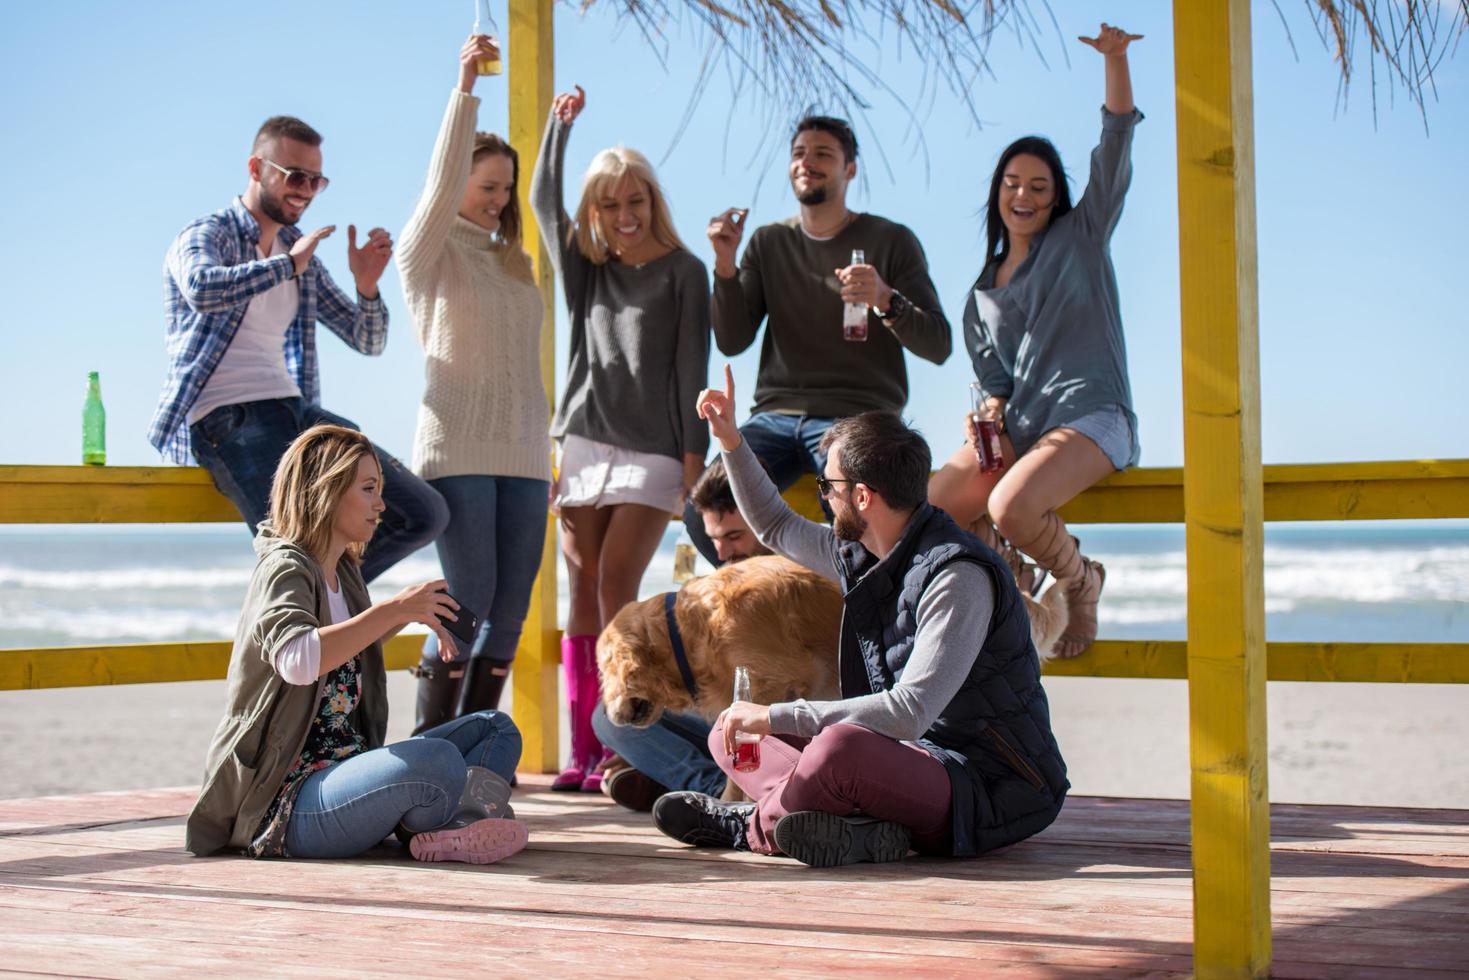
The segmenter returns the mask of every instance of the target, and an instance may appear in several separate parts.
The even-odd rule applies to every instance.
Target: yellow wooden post
[[[1263,500],[1260,453],[1257,279],[1249,0],[1174,0],[1184,421],[1184,494],[1188,587],[1188,655],[1194,891],[1194,963],[1199,978],[1265,976],[1271,960],[1262,538]]]
[[[549,404],[554,393],[554,279],[540,231],[530,216],[529,183],[544,124],[554,92],[553,8],[551,0],[509,0],[509,30],[504,57],[508,64],[508,108],[510,141],[520,156],[519,200],[525,244],[534,261],[536,278],[544,306],[541,351],[541,374]],[[557,679],[559,649],[556,530],[554,520],[549,520],[540,569],[513,670],[513,713],[523,735],[522,767],[529,771],[554,772],[558,764],[559,701]]]

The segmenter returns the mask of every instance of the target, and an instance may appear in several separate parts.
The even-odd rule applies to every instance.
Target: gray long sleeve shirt
[[[834,701],[797,700],[769,706],[772,733],[812,737],[830,725],[845,721],[895,739],[912,742],[922,736],[952,699],[968,675],[988,630],[996,599],[992,579],[981,566],[965,561],[951,563],[936,574],[918,602],[916,643],[896,685],[887,691]],[[745,442],[723,457],[736,503],[758,538],[775,552],[830,579],[837,580],[837,538],[829,526],[804,519],[789,508]]]
[[[629,450],[678,458],[685,454],[706,455],[709,443],[707,425],[696,416],[697,397],[707,382],[710,331],[708,274],[704,263],[683,248],[636,267],[611,259],[598,265],[582,254],[571,235],[572,221],[563,206],[564,157],[570,127],[552,116],[548,124],[530,188],[531,203],[553,264],[562,281],[570,318],[569,359],[565,387],[551,430],[557,439],[569,433]]]
[[[1130,466],[1138,459],[1137,422],[1133,413],[1117,285],[1109,249],[1110,237],[1120,217],[1132,173],[1130,153],[1134,128],[1143,114],[1113,115],[1103,108],[1101,141],[1092,154],[1088,185],[1074,208],[1056,220],[1032,242],[1029,252],[1005,287],[993,286],[999,261],[989,261],[971,290],[963,316],[963,334],[977,377],[988,394],[1008,398],[1004,420],[1017,452],[1025,453],[1043,433],[1113,404],[1125,411],[1134,432]]]

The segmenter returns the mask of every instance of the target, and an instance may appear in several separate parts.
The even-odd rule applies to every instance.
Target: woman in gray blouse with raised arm
[[[1000,420],[1004,467],[981,473],[975,451],[976,421],[966,415],[967,443],[930,481],[929,500],[1003,549],[1007,541],[1053,575],[1066,592],[1070,623],[1054,650],[1062,658],[1080,655],[1096,637],[1098,601],[1106,574],[1100,564],[1084,557],[1055,510],[1107,475],[1135,464],[1139,455],[1116,282],[1108,246],[1131,178],[1130,150],[1134,125],[1143,117],[1134,107],[1126,51],[1140,37],[1104,23],[1097,37],[1079,39],[1104,55],[1106,82],[1101,141],[1092,154],[1088,186],[1073,209],[1058,152],[1048,139],[1032,136],[1013,142],[1000,157],[989,188],[986,259],[964,309],[964,334],[985,399],[979,415]]]
[[[682,513],[685,496],[701,473],[709,441],[707,428],[697,415],[695,402],[707,379],[709,340],[709,280],[705,266],[679,240],[654,171],[640,152],[619,147],[596,154],[583,180],[581,199],[573,218],[562,207],[565,150],[571,126],[585,104],[584,92],[556,97],[531,184],[531,203],[563,287],[570,319],[570,356],[565,386],[551,432],[561,445],[559,475],[554,490],[569,581],[570,607],[561,651],[571,718],[571,759],[551,787],[556,790],[600,790],[603,751],[590,722],[599,694],[594,641],[604,625],[625,604],[637,598],[637,588],[673,514]]]

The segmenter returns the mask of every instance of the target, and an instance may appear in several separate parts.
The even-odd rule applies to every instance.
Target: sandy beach
[[[1469,739],[1469,692],[1452,685],[1327,684],[1276,683],[1269,686],[1270,796],[1276,802],[1469,808],[1469,762],[1462,749]],[[223,708],[224,681],[0,693],[0,798],[198,784],[207,745]],[[1056,730],[1076,794],[1185,799],[1189,782],[1186,685],[1180,681],[1057,678],[1047,681]],[[405,671],[390,673],[390,740],[406,737],[412,723],[414,681]]]

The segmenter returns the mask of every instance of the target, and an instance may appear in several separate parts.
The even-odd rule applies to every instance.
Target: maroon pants
[[[711,753],[723,771],[756,803],[756,810],[748,822],[747,838],[753,852],[769,854],[779,853],[774,836],[775,823],[791,812],[813,810],[846,815],[856,812],[905,825],[911,832],[914,849],[926,853],[947,854],[951,845],[951,786],[944,765],[924,750],[851,724],[835,724],[811,739],[791,736],[769,736],[760,741],[761,757],[758,770],[737,773],[724,747],[722,731],[716,727],[708,740]]]

